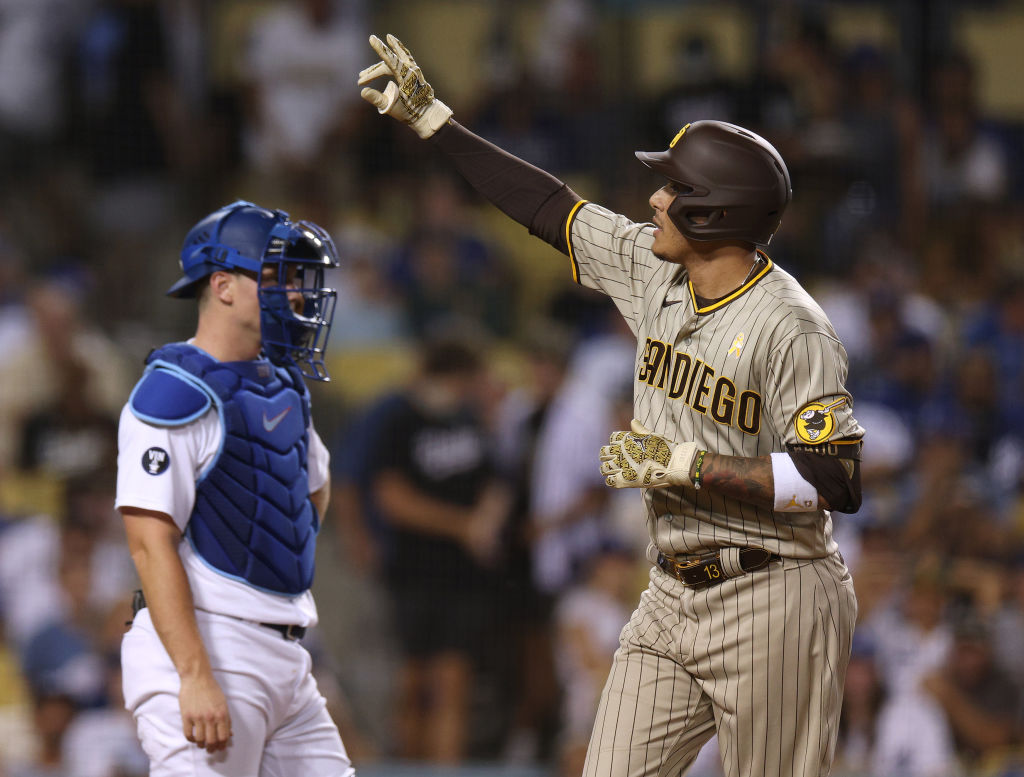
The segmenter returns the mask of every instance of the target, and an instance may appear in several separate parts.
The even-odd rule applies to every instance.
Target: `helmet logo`
[[[683,136],[691,125],[692,124],[688,123],[682,127],[672,140],[669,145],[670,149],[675,147],[678,142]]]

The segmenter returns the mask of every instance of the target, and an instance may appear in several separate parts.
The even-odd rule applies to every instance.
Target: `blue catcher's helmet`
[[[308,378],[325,381],[329,379],[323,360],[327,339],[333,318],[336,292],[324,286],[324,271],[339,264],[338,255],[332,239],[322,228],[308,221],[293,222],[285,211],[266,209],[247,201],[239,200],[212,213],[196,224],[186,236],[179,261],[184,275],[166,294],[176,297],[195,297],[201,281],[216,271],[248,271],[260,278],[264,265],[275,265],[275,281],[261,280],[259,288],[262,343],[267,357],[276,364],[296,367]],[[301,311],[292,306],[297,294],[302,296]]]

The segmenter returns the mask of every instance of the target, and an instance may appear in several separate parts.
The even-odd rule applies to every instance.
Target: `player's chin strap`
[[[387,34],[387,45],[374,35],[370,36],[369,43],[381,58],[380,62],[359,72],[357,84],[362,86],[381,76],[388,76],[394,80],[388,82],[383,92],[365,86],[361,91],[361,97],[374,105],[380,114],[388,114],[409,126],[423,139],[429,138],[448,122],[452,115],[452,110],[434,96],[434,90],[425,79],[420,68],[407,47],[393,35]]]

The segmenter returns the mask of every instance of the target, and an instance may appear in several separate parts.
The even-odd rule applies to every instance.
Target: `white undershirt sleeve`
[[[197,479],[214,457],[219,447],[221,434],[219,419],[215,411],[211,410],[192,423],[179,427],[156,426],[139,420],[126,405],[120,417],[118,440],[118,464],[116,508],[133,507],[162,513],[171,517],[178,528],[184,531],[194,507]]]
[[[311,424],[308,428],[309,440],[307,459],[309,490],[311,494],[319,490],[328,482],[330,457],[329,452],[322,440]]]
[[[774,511],[779,512],[811,512],[818,509],[818,494],[816,488],[800,475],[789,453],[775,452],[771,456],[774,484]]]

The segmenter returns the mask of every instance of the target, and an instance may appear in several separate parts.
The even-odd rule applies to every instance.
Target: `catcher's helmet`
[[[695,241],[740,240],[767,246],[781,222],[782,214],[792,195],[790,176],[782,157],[770,143],[756,134],[738,126],[721,121],[705,120],[687,124],[674,138],[665,152],[634,152],[639,160],[674,183],[679,192],[667,210],[668,216],[684,236]]]
[[[319,380],[329,380],[323,361],[324,350],[333,318],[336,292],[324,286],[324,271],[339,264],[338,255],[332,239],[322,228],[308,221],[293,222],[285,211],[266,209],[247,201],[239,200],[212,213],[197,223],[186,236],[179,262],[184,275],[166,294],[176,297],[196,297],[199,282],[217,270],[244,270],[261,277],[262,268],[270,263],[276,266],[276,280],[272,285],[261,279],[259,290],[262,342],[267,357],[277,364],[295,366],[307,377]],[[302,294],[304,302],[301,312],[293,311],[288,295]],[[290,284],[287,278],[290,266],[295,272]]]

